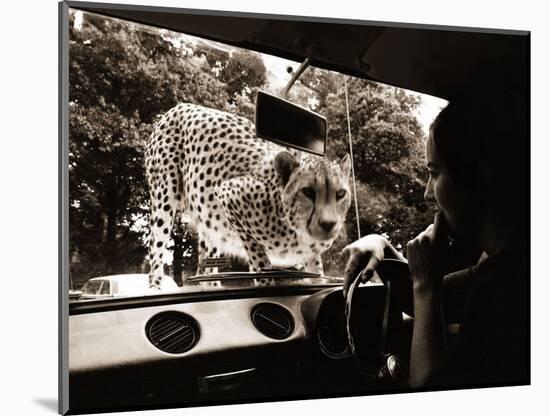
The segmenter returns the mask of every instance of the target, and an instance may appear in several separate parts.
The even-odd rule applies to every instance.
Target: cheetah
[[[205,272],[201,262],[206,258],[233,255],[247,259],[251,271],[257,272],[276,266],[280,267],[300,265],[307,271],[323,274],[321,254],[329,248],[342,229],[350,203],[349,177],[351,164],[349,155],[335,161],[289,149],[255,137],[255,126],[247,119],[221,111],[191,104],[180,104],[165,113],[155,126],[145,149],[145,162],[151,202],[149,255],[151,287],[158,288],[163,271],[163,261],[176,215],[184,213],[198,232],[199,242],[197,275]]]

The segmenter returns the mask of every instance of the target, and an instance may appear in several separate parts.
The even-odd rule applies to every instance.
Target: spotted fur
[[[151,207],[149,258],[150,262],[150,285],[159,288],[167,245],[176,215],[184,213],[196,227],[199,237],[198,257],[199,265],[197,273],[203,273],[202,259],[224,255],[235,255],[247,259],[251,270],[257,272],[273,266],[295,266],[300,264],[308,271],[323,273],[321,254],[329,248],[341,230],[350,204],[349,176],[350,162],[348,154],[341,161],[330,161],[324,158],[286,149],[273,143],[256,138],[254,125],[246,119],[227,113],[191,104],[180,104],[166,113],[155,126],[145,151],[146,173],[150,191]]]

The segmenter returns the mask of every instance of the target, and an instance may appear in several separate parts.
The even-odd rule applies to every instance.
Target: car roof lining
[[[71,7],[191,35],[300,62],[309,56],[313,66],[416,91],[448,99],[461,89],[462,85],[479,62],[488,60],[500,62],[504,65],[513,61],[523,66],[527,64],[529,32],[491,29],[464,28],[320,18],[228,12],[92,3],[68,2]]]

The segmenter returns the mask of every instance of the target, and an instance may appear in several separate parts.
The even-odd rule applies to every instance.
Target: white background
[[[0,149],[2,266],[0,272],[2,293],[0,297],[1,414],[45,415],[55,413],[57,398],[57,315],[58,194],[57,175],[58,166],[57,71],[57,2],[53,0],[13,1],[2,4],[0,63],[2,86],[0,93]],[[550,298],[549,276],[545,264],[549,234],[548,175],[548,96],[549,58],[548,14],[543,1],[410,1],[383,0],[376,2],[349,0],[279,0],[266,2],[237,0],[149,1],[137,0],[131,3],[283,14],[528,30],[532,30],[532,228],[533,234],[532,257],[532,386],[508,388],[259,404],[142,412],[148,415],[203,415],[207,413],[230,415],[322,413],[374,415],[387,414],[457,415],[489,413],[499,415],[542,414],[549,409],[549,330],[547,306]]]

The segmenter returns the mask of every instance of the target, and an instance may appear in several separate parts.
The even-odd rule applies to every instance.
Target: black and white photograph
[[[59,3],[60,79],[60,192],[62,241],[60,256],[60,413],[77,414],[380,395],[531,385],[530,72],[531,33],[527,30],[472,28],[315,17],[160,7],[67,1]]]

